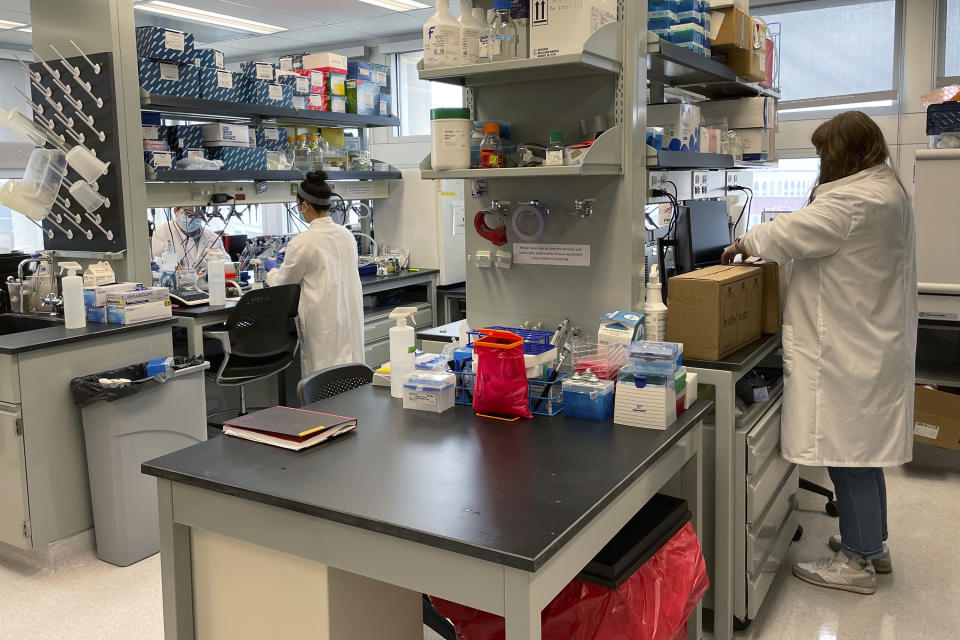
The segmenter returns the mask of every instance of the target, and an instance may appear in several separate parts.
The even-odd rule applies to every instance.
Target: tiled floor
[[[888,473],[891,545],[895,567],[893,575],[880,577],[880,590],[875,596],[860,596],[812,587],[790,577],[788,568],[780,573],[757,620],[739,637],[745,640],[948,640],[960,637],[960,557],[956,545],[960,515],[960,454],[918,446],[915,463]],[[162,624],[160,596],[159,557],[155,556],[128,568],[115,568],[88,555],[70,570],[35,572],[13,563],[0,563],[0,640],[67,640],[162,640]],[[822,500],[806,494],[801,519],[806,536],[790,550],[793,558],[809,559],[827,554],[826,539],[836,531],[836,521],[822,514]],[[438,640],[430,632],[425,640]]]

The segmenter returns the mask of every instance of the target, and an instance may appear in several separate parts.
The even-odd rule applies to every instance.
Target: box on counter
[[[773,130],[767,129],[752,128],[750,129],[733,129],[743,144],[743,162],[766,162],[774,159],[774,143],[775,135]]]
[[[617,20],[617,0],[585,0],[575,3],[571,3],[564,0],[546,0],[546,11],[535,11],[530,21],[530,35],[529,58],[542,58],[568,54],[580,53],[591,34],[604,25]]]
[[[294,54],[288,54],[280,57],[278,63],[278,67],[280,70],[289,71],[303,69],[302,62],[304,56],[310,54],[302,53],[298,53]]]
[[[377,115],[379,110],[379,102],[380,90],[379,85],[371,81],[353,79],[346,81],[346,90],[347,112],[363,115]]]
[[[168,140],[171,147],[175,149],[193,149],[203,147],[204,139],[203,127],[199,125],[175,125],[168,128],[169,135]]]
[[[276,69],[274,64],[269,62],[248,61],[241,63],[241,71],[243,74],[256,79],[270,82],[274,82],[276,75]]]
[[[205,149],[201,148],[180,148],[175,151],[176,157],[177,160],[192,159],[207,159],[207,154]]]
[[[711,100],[698,103],[702,119],[712,121],[726,119],[728,127],[733,129],[744,128],[760,128],[775,129],[777,124],[777,114],[778,102],[775,98],[765,97],[747,97],[741,98],[718,100]]]
[[[244,76],[237,72],[233,72],[210,67],[201,67],[199,71],[200,79],[200,97],[204,99],[229,102],[240,102],[241,88],[244,84]]]
[[[285,128],[269,127],[257,127],[256,132],[256,147],[263,148],[272,151],[285,151],[287,148],[287,131]]]
[[[182,64],[162,62],[142,58],[138,60],[140,86],[143,91],[149,94],[193,98],[197,98],[200,92],[199,79],[199,68],[192,64]]]
[[[144,287],[135,289],[108,291],[106,295],[107,304],[117,306],[138,304],[162,301],[169,299],[169,290],[165,287]]]
[[[174,166],[174,153],[169,151],[144,151],[144,157],[145,163],[155,171],[173,170]]]
[[[103,324],[107,324],[107,315],[105,306],[100,306],[96,307],[86,306],[86,320],[88,323]]]
[[[105,307],[107,303],[107,296],[111,293],[115,293],[132,291],[138,288],[141,284],[134,282],[119,283],[102,285],[92,285],[85,283],[83,293],[84,305],[88,307]]]
[[[243,125],[224,123],[214,123],[206,125],[202,125],[203,146],[208,147],[249,147],[249,129],[247,125]]]
[[[761,327],[761,333],[767,335],[774,335],[780,331],[781,323],[781,308],[779,265],[775,262],[766,261],[756,258],[750,258],[743,264],[759,267],[762,273]]]
[[[631,311],[611,311],[604,315],[600,322],[597,339],[599,343],[616,344],[627,346],[636,341],[644,339],[644,314]]]
[[[309,95],[311,91],[310,74],[303,75],[290,71],[277,71],[276,83],[292,87],[294,96],[302,96]]]
[[[326,52],[320,53],[304,54],[301,59],[301,68],[304,69],[330,71],[341,74],[346,75],[348,68],[348,64],[346,56],[335,53]]]
[[[711,46],[714,51],[749,51],[752,40],[752,29],[753,21],[746,12],[736,7],[721,9],[713,9],[711,13]]]
[[[108,323],[124,325],[158,319],[172,316],[172,305],[169,299],[163,301],[145,302],[140,304],[126,305],[107,305],[106,310]]]
[[[731,67],[738,76],[744,79],[755,82],[762,82],[766,80],[766,51],[765,47],[752,49],[745,51],[730,51],[723,53],[718,56],[718,60]]]
[[[152,26],[145,26],[135,28],[135,34],[138,57],[158,61],[185,64],[195,66],[195,57],[194,36],[186,32]]]
[[[379,103],[377,115],[388,117],[391,115],[392,105],[392,97],[390,93],[384,92],[381,88],[378,104]]]
[[[267,160],[267,150],[253,147],[213,147],[208,150],[210,159],[223,161],[223,170],[246,171],[264,171],[268,169]]]
[[[195,62],[197,66],[210,68],[225,69],[224,56],[222,52],[218,50],[210,48],[195,48]]]
[[[698,105],[678,103],[648,105],[647,110],[647,126],[655,126],[664,128],[663,143],[663,149],[675,151],[700,151],[700,126],[701,114]]]
[[[960,396],[922,386],[915,386],[914,441],[950,450],[957,450],[960,439]]]
[[[247,90],[243,100],[245,102],[265,106],[293,108],[293,88],[285,85],[272,83],[267,82],[248,77],[246,84]]]
[[[677,402],[675,386],[660,387],[636,386],[643,383],[623,382],[618,382],[615,390],[614,423],[621,425],[661,430],[665,430],[677,420]]]
[[[756,267],[730,265],[705,268],[670,278],[667,327],[668,341],[684,344],[684,357],[712,361],[719,360],[759,338],[761,334],[762,284],[762,271]]]

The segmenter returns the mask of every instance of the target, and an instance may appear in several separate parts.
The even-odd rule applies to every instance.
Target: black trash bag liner
[[[189,357],[175,356],[172,370],[149,378],[146,373],[146,362],[121,368],[78,377],[71,380],[71,390],[74,401],[78,407],[82,408],[101,401],[111,402],[140,393],[144,390],[162,384],[172,377],[173,373],[178,370],[204,364],[203,356]],[[125,378],[132,382],[117,387],[106,387],[99,382],[101,378],[114,379]]]

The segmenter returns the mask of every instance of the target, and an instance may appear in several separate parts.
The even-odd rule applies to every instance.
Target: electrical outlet
[[[649,189],[660,189],[674,193],[678,201],[686,200],[692,198],[691,187],[691,171],[650,171],[648,185]],[[648,189],[648,203],[652,204],[669,202],[669,198],[663,197],[655,198],[650,196],[650,192]]]
[[[753,172],[748,170],[737,170],[733,171],[726,171],[726,186],[739,186],[753,189]]]
[[[725,176],[723,171],[693,171],[692,179],[693,185],[692,187],[693,191],[692,195],[693,199],[718,198],[726,195],[725,184]]]

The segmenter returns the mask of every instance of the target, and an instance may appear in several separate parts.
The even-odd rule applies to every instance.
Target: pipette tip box
[[[138,64],[139,68],[140,88],[148,94],[192,98],[198,98],[200,94],[199,68],[192,64],[184,64],[161,62],[140,57]]]
[[[193,34],[166,28],[149,26],[135,28],[138,57],[159,61],[195,65],[195,46]]]

